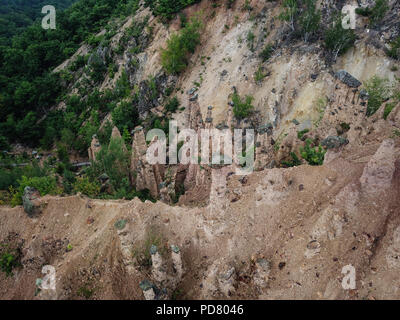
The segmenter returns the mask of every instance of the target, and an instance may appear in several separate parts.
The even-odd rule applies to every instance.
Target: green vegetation
[[[299,139],[302,139],[305,134],[309,132],[309,129],[305,129],[303,130],[298,132],[298,134],[297,134]]]
[[[309,41],[314,34],[319,30],[320,26],[321,15],[320,10],[317,10],[316,4],[316,0],[304,0],[300,1],[294,0],[284,0],[282,5],[283,9],[282,13],[279,15],[279,19],[286,22],[289,26],[293,32],[295,32],[302,36],[305,42]]]
[[[282,161],[281,164],[282,166],[287,167],[293,167],[301,165],[302,162],[301,161],[296,154],[297,153],[291,152],[291,154],[290,152],[291,160],[287,161]]]
[[[274,49],[274,46],[271,44],[267,44],[265,48],[264,48],[260,54],[260,57],[264,63],[265,62],[268,61],[273,53]]]
[[[321,15],[320,10],[317,10],[316,5],[316,0],[305,0],[305,9],[299,18],[299,23],[302,35],[305,42],[306,42],[319,30],[320,26]]]
[[[386,120],[389,115],[396,105],[394,104],[396,103],[387,103],[384,110],[383,118]]]
[[[333,54],[335,61],[338,56],[344,54],[348,49],[352,47],[356,39],[356,35],[352,29],[344,29],[342,26],[342,17],[339,13],[334,20],[331,27],[325,31],[325,45],[328,50]]]
[[[261,82],[267,75],[268,74],[265,74],[262,67],[260,65],[259,67],[255,73],[254,76],[254,78],[256,82],[257,83]]]
[[[88,196],[89,197],[93,198],[99,195],[100,193],[100,186],[98,182],[96,181],[91,182],[88,177],[83,177],[81,178],[77,178],[76,181],[73,186],[73,191],[77,193],[78,192]]]
[[[3,252],[0,256],[0,267],[1,271],[6,273],[7,276],[12,276],[13,274],[12,270],[20,265],[16,255],[12,253],[5,251],[7,252]]]
[[[93,296],[94,292],[94,289],[90,289],[88,285],[87,285],[80,287],[77,292],[77,295],[84,298],[88,300],[89,299]]]
[[[146,234],[144,241],[140,244],[135,246],[132,251],[132,255],[136,260],[137,264],[142,267],[151,267],[152,263],[150,250],[153,245],[157,247],[158,251],[161,255],[165,255],[166,251],[166,245],[167,245],[166,241],[158,230],[151,228]]]
[[[396,40],[391,43],[391,48],[388,52],[388,55],[394,59],[400,59],[400,38],[399,36]],[[396,69],[395,71],[397,71]]]
[[[7,239],[4,243],[0,243],[0,270],[5,273],[7,277],[12,276],[14,269],[21,266],[21,249],[20,245],[9,239]]]
[[[365,83],[365,88],[369,95],[367,111],[367,116],[371,116],[380,108],[384,101],[390,98],[392,87],[388,79],[386,78],[381,78],[377,76],[374,76]]]
[[[14,1],[16,0],[2,0],[0,11],[0,45],[10,45],[12,37],[24,31],[25,28],[33,24],[38,18],[42,18],[44,16],[41,12],[43,6],[50,4],[54,6],[58,12],[69,7],[73,3],[77,0],[54,0],[50,3],[46,0]]]
[[[243,119],[249,116],[250,115],[254,108],[255,107],[251,104],[254,99],[252,96],[248,95],[245,96],[244,100],[240,97],[238,93],[234,93],[232,98],[233,106],[233,112],[235,117],[239,119]]]
[[[292,31],[295,31],[295,21],[298,8],[297,0],[284,0],[282,5],[284,9],[284,11],[279,15],[279,19],[288,23]]]
[[[199,17],[195,17],[190,20],[183,29],[182,28],[178,34],[173,34],[167,42],[167,48],[161,50],[161,63],[164,68],[169,74],[178,73],[182,72],[187,66],[188,62],[188,57],[190,53],[194,53],[195,49],[200,42],[200,30],[202,27]]]
[[[57,194],[61,192],[57,187],[56,178],[53,176],[34,177],[28,178],[26,176],[22,176],[22,177],[18,182],[19,186],[13,196],[11,203],[13,205],[22,205],[22,198],[25,187],[29,186],[34,188],[38,190],[41,196],[49,194]]]
[[[375,5],[372,9],[370,15],[369,13],[370,21],[371,25],[374,26],[376,25],[382,20],[389,9],[388,2],[388,0],[377,0],[375,1]]]
[[[152,11],[154,15],[159,16],[165,21],[167,21],[171,19],[184,8],[195,3],[199,2],[199,0],[173,0],[175,1],[167,0],[145,0],[145,5],[149,7]]]
[[[320,146],[311,147],[312,143],[313,143],[311,139],[307,139],[304,147],[300,147],[300,153],[303,159],[305,159],[310,165],[315,166],[322,165],[323,163],[326,151],[319,145]]]
[[[96,156],[96,161],[88,170],[88,175],[92,182],[97,181],[97,178],[103,174],[106,174],[109,178],[109,183],[114,191],[124,193],[128,195],[132,190],[127,179],[129,176],[129,164],[130,158],[123,138],[111,138],[108,148],[104,146],[98,153]],[[97,189],[96,185],[94,185],[92,190],[96,191]]]
[[[168,112],[175,113],[179,106],[179,101],[177,97],[174,97],[168,101],[165,107],[166,111]]]
[[[64,11],[57,12],[57,30],[43,30],[39,21],[13,37],[11,46],[0,46],[0,139],[3,145],[7,143],[20,142],[30,145],[37,145],[39,141],[46,148],[50,147],[53,141],[60,138],[61,130],[69,125],[69,119],[64,118],[63,111],[53,111],[49,113],[49,109],[62,99],[63,92],[71,79],[71,75],[68,70],[58,74],[50,72],[76,51],[84,40],[88,39],[90,35],[99,31],[113,17],[122,17],[133,13],[137,8],[138,0],[80,0]],[[106,69],[94,56],[92,65],[86,70],[93,81],[99,81]],[[70,67],[76,69],[85,64],[85,58],[81,57]],[[88,89],[82,83],[79,92],[83,94],[88,93]],[[44,115],[48,115],[44,121],[38,122]],[[90,38],[96,43],[101,40]],[[71,118],[71,114],[64,116]],[[81,122],[86,118],[81,118]]]
[[[356,11],[357,14],[367,17],[369,17],[371,26],[375,26],[382,20],[389,9],[388,2],[388,0],[376,0],[375,2],[375,6],[371,8],[367,7],[363,8],[357,8]]]
[[[254,44],[255,36],[253,32],[251,31],[249,31],[246,38],[248,47],[251,51],[254,51]]]

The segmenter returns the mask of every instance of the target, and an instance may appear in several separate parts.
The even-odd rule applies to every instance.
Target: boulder
[[[34,188],[28,186],[24,188],[24,192],[22,198],[24,210],[28,215],[32,215],[40,213],[41,211],[40,195],[39,191]]]
[[[329,149],[339,148],[340,146],[345,145],[349,143],[348,139],[338,136],[329,136],[321,142],[321,145],[326,148]]]
[[[341,81],[350,87],[354,88],[358,88],[362,83],[346,71],[345,70],[341,70],[336,73],[336,77]]]

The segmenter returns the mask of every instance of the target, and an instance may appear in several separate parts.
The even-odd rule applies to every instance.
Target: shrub
[[[255,36],[253,32],[251,31],[249,31],[246,38],[247,39],[247,43],[250,50],[253,51],[254,51],[254,44]]]
[[[388,2],[388,0],[377,0],[375,1],[375,5],[372,9],[369,16],[370,16],[370,22],[372,26],[376,25],[377,24],[382,20],[389,9]]]
[[[267,44],[265,48],[264,48],[260,54],[260,56],[263,62],[265,62],[270,59],[271,56],[274,50],[274,48],[272,44]]]
[[[298,132],[298,134],[297,134],[299,139],[302,139],[305,134],[309,132],[309,129],[305,129],[303,130]]]
[[[313,140],[307,139],[304,147],[300,147],[300,153],[303,159],[307,161],[309,165],[315,166],[322,165],[324,160],[324,158],[326,151],[319,145],[320,146],[311,147],[312,141]]]
[[[391,43],[391,48],[388,52],[388,55],[394,59],[400,59],[400,37],[398,37],[395,41]]]
[[[99,195],[100,193],[100,185],[95,181],[91,182],[88,177],[84,177],[80,178],[77,178],[76,181],[73,186],[73,190],[75,193],[79,192],[88,196],[89,197],[93,198]]]
[[[139,114],[136,106],[133,102],[129,101],[122,101],[112,112],[112,120],[115,125],[121,132],[125,127],[129,131],[133,129],[139,124]]]
[[[325,33],[325,45],[327,49],[331,51],[334,56],[334,60],[336,60],[338,56],[344,53],[351,47],[352,47],[355,41],[356,37],[355,32],[351,29],[344,29],[342,26],[342,17],[339,13],[333,23],[332,27],[328,28]]]
[[[395,103],[387,103],[385,107],[384,112],[383,118],[386,120],[388,116],[394,108],[395,107]]]
[[[366,17],[370,16],[372,11],[369,7],[364,7],[366,8],[356,8],[355,12],[359,15]]]
[[[299,19],[299,22],[304,40],[306,43],[310,38],[311,36],[319,30],[320,26],[321,15],[320,11],[316,9],[316,0],[305,0],[305,9]]]
[[[375,76],[368,80],[365,84],[365,88],[369,95],[367,110],[367,116],[371,116],[380,108],[384,101],[390,97],[391,90],[390,81],[386,78],[382,78]]]
[[[183,28],[181,30],[179,34],[173,34],[167,42],[167,48],[161,50],[161,63],[163,67],[169,74],[178,73],[182,72],[186,67],[188,63],[188,57],[189,53],[193,53],[195,49],[200,42],[200,31],[202,24],[198,18],[192,18],[188,24]]]
[[[267,75],[263,72],[263,68],[260,66],[257,70],[254,75],[255,81],[258,83],[262,81],[266,76]]]
[[[0,267],[1,271],[6,273],[7,276],[12,276],[13,274],[13,272],[12,272],[14,268],[19,266],[20,264],[17,257],[14,253],[8,252],[3,252],[0,256]]]
[[[175,98],[170,99],[166,105],[166,109],[168,112],[172,112],[172,113],[176,112],[177,108],[178,110],[179,105],[179,101],[177,97],[173,97]]]
[[[297,4],[297,0],[284,0],[282,6],[283,4],[284,11],[279,15],[279,19],[287,22],[292,30],[293,32],[295,29],[295,22],[296,16],[298,9]]]
[[[161,17],[165,21],[172,19],[175,15],[175,14],[179,12],[186,7],[195,3],[199,2],[199,0],[173,0],[175,1],[167,0],[145,0],[145,5],[149,7],[153,12],[153,14]]]
[[[25,187],[29,186],[34,188],[38,190],[41,196],[49,194],[53,194],[54,195],[62,192],[57,186],[56,179],[54,176],[35,177],[29,178],[25,176],[21,176],[23,177],[18,181],[19,186],[16,191],[13,195],[12,204],[13,206],[22,204],[22,198],[24,191]]]
[[[236,118],[241,119],[248,117],[255,107],[251,104],[254,99],[252,96],[247,95],[244,100],[236,93],[233,94],[232,100],[234,105],[233,108],[233,112]]]
[[[293,160],[286,161],[282,161],[281,165],[283,165],[285,167],[291,167],[298,166],[302,164],[300,159],[298,157],[294,152],[291,152],[290,155],[292,159]]]

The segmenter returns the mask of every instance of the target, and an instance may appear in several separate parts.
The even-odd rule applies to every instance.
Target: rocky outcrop
[[[346,71],[344,70],[339,70],[335,75],[338,79],[348,86],[352,88],[358,88],[362,83]]]
[[[28,215],[32,216],[41,212],[42,207],[40,199],[40,195],[39,191],[34,188],[28,186],[24,188],[24,192],[22,197],[23,207],[25,211]]]
[[[146,159],[147,146],[144,132],[143,128],[139,126],[134,129],[133,136],[132,150],[130,171],[131,173],[131,181],[133,186],[135,187],[136,191],[149,190],[152,197],[157,198],[159,194],[159,190],[157,180],[160,182],[162,180],[159,168],[149,164]]]
[[[89,160],[92,161],[96,161],[96,154],[101,150],[101,146],[99,141],[97,137],[97,135],[93,135],[91,143],[91,145],[88,150]]]

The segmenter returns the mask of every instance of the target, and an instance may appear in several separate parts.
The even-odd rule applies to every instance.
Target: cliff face
[[[202,10],[204,26],[201,41],[184,72],[178,75],[167,75],[160,65],[160,48],[166,46],[168,37],[180,28],[179,17],[166,26],[146,8],[141,8],[135,16],[123,21],[107,47],[99,45],[89,59],[109,60],[111,52],[124,44],[112,58],[116,68],[113,78],[109,73],[97,88],[103,90],[116,88],[119,77],[126,73],[132,93],[138,97],[138,114],[144,123],[132,131],[129,179],[137,191],[148,189],[157,202],[92,200],[80,195],[69,197],[45,197],[39,200],[41,213],[30,218],[21,208],[0,207],[0,241],[18,247],[22,267],[16,269],[12,278],[0,273],[0,298],[27,299],[77,299],[81,298],[116,299],[170,298],[239,299],[376,299],[399,298],[400,235],[400,105],[396,99],[387,99],[373,116],[367,117],[368,97],[363,89],[367,80],[376,74],[397,84],[399,62],[386,56],[387,47],[399,34],[399,17],[388,13],[378,30],[369,30],[366,18],[358,17],[356,45],[335,61],[328,55],[320,39],[307,43],[294,38],[285,24],[277,18],[282,9],[278,2],[250,1],[252,10],[243,10],[244,1],[237,0],[231,9],[204,1],[183,10],[187,17]],[[155,116],[177,121],[181,129],[255,129],[255,171],[247,176],[235,175],[237,165],[221,166],[193,164],[153,165],[146,161],[146,151],[156,140],[146,143],[145,136],[149,129],[148,120]],[[252,96],[255,113],[240,121],[234,116],[232,98],[234,93]],[[322,166],[311,166],[301,157],[308,138],[327,149]],[[53,265],[56,271],[56,290],[36,290],[35,280],[42,277],[42,265]],[[356,269],[356,287],[350,291],[342,288],[342,268],[349,265]],[[171,87],[184,108],[173,112],[166,110],[168,92]],[[321,6],[323,23],[328,21],[337,2],[325,0]],[[103,147],[95,135],[88,151],[91,161]],[[63,70],[78,56],[89,52],[89,46],[83,45],[72,59],[56,69]],[[268,43],[274,47],[269,59],[262,61],[259,55]],[[147,27],[133,35],[128,31],[145,21]],[[79,71],[74,76],[75,85],[87,77]],[[121,139],[121,132],[114,126],[111,137]],[[399,4],[391,0],[390,8],[398,13]],[[104,125],[113,116],[105,114],[101,117]],[[390,113],[384,117],[387,104],[394,104]],[[71,94],[78,92],[71,83]]]
[[[40,200],[45,206],[40,215],[34,218],[28,217],[22,208],[1,208],[0,236],[14,244],[20,243],[22,269],[16,269],[13,278],[1,274],[0,298],[30,299],[51,298],[64,299],[81,298],[80,293],[84,288],[93,293],[92,298],[141,299],[148,295],[142,281],[146,280],[159,289],[166,289],[166,296],[192,299],[201,298],[248,298],[367,299],[398,298],[399,243],[398,239],[400,198],[400,142],[389,138],[382,142],[370,141],[361,148],[344,149],[338,154],[329,154],[327,164],[319,167],[303,166],[286,169],[267,169],[243,178],[234,176],[229,168],[212,169],[209,204],[203,208],[172,207],[161,202],[119,201],[90,200],[79,196],[64,198],[46,197]],[[44,290],[35,297],[35,279],[40,277],[43,264],[55,266],[57,275],[56,291]],[[352,264],[356,271],[356,289],[348,291],[342,288],[342,267]],[[151,254],[150,243],[156,246]],[[174,257],[174,252],[179,252],[179,257]],[[164,270],[161,276],[157,270]]]

